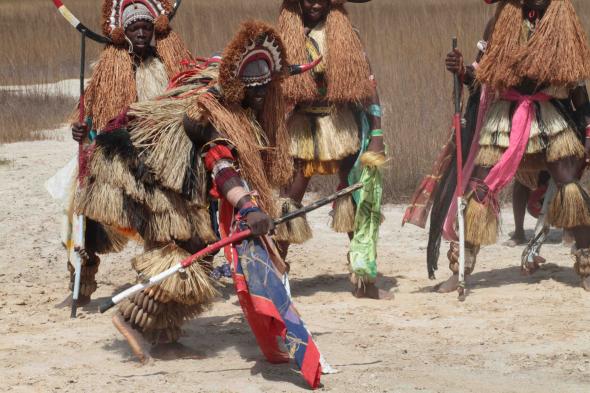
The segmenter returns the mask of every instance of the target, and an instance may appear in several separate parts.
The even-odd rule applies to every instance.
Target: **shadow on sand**
[[[330,275],[325,274],[307,278],[290,278],[291,292],[294,297],[311,296],[319,292],[325,292],[336,293],[340,292],[347,293],[352,293],[352,286],[350,282],[348,274],[338,274]],[[398,277],[394,277],[384,276],[380,274],[377,279],[377,285],[382,289],[390,291],[398,285]]]
[[[496,288],[513,284],[527,283],[528,284],[538,284],[544,281],[550,280],[554,280],[567,286],[575,288],[580,286],[580,278],[571,267],[560,266],[552,263],[547,263],[542,265],[533,275],[522,275],[520,266],[515,266],[487,271],[483,271],[477,272],[467,277],[467,286],[470,291],[488,288]],[[437,288],[446,278],[436,280],[436,284],[423,287],[413,293],[435,292]]]

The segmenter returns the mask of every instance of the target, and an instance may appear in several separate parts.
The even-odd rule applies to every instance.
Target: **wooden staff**
[[[76,248],[74,261],[75,265],[75,278],[72,293],[71,318],[76,318],[77,309],[77,305],[79,297],[80,284],[82,265],[82,257],[80,253],[85,246],[85,230],[86,224],[84,215],[78,215],[76,220],[75,245]],[[82,29],[81,36],[81,52],[80,75],[80,88],[79,111],[79,123],[84,123],[85,119],[84,82],[85,75],[86,31]],[[79,186],[82,186],[82,182],[86,164],[84,157],[84,144],[82,139],[78,146],[78,180]]]
[[[176,265],[116,295],[101,305],[99,309],[102,314],[123,300],[141,291],[156,285],[164,280],[188,267],[197,261],[229,245],[241,242],[253,236],[250,229],[236,233],[209,246],[180,262]],[[290,213],[274,221],[275,226],[304,215],[310,212],[328,204],[363,187],[363,183],[357,183],[300,209]]]
[[[457,177],[456,195],[457,205],[457,215],[459,230],[459,285],[457,289],[460,300],[464,300],[466,287],[465,280],[465,223],[464,218],[465,202],[463,196],[463,175],[462,177],[463,167],[461,125],[461,106],[462,84],[458,73],[454,73],[454,107],[453,126],[455,131],[456,151]],[[452,38],[452,49],[454,52],[457,48],[457,37]]]

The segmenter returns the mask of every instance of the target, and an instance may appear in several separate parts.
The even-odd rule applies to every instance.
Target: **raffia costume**
[[[180,74],[171,82],[171,88],[156,100],[132,104],[127,113],[114,120],[96,139],[84,189],[78,201],[79,212],[127,233],[137,233],[146,244],[146,252],[133,260],[133,265],[140,276],[153,276],[217,239],[216,228],[222,238],[243,229],[244,219],[250,212],[263,210],[277,216],[271,188],[289,179],[292,169],[282,108],[281,81],[288,71],[302,68],[287,66],[282,42],[274,30],[262,22],[246,22],[227,47],[222,58],[213,58],[191,70]],[[271,362],[286,362],[290,357],[296,360],[305,378],[312,387],[317,387],[321,371],[317,348],[293,306],[276,267],[279,263],[271,238],[262,237],[226,248],[225,254],[232,267],[232,274],[238,297],[262,351]],[[181,275],[169,278],[159,285],[138,294],[120,305],[119,312],[128,324],[153,341],[163,338],[178,339],[183,321],[197,315],[217,294],[210,276],[212,265],[206,261],[199,261]],[[255,201],[237,210],[223,193],[224,185],[232,179],[238,179],[255,197]],[[259,116],[243,105],[246,87],[268,85],[266,104]],[[190,137],[184,131],[187,124],[199,131]],[[277,337],[285,342],[287,353],[279,347]],[[219,223],[213,203],[219,199]]]
[[[559,100],[570,98],[570,92],[590,77],[590,51],[586,37],[570,0],[551,0],[543,16],[534,14],[534,10],[525,10],[519,1],[502,1],[498,6],[493,34],[487,51],[477,72],[477,79],[490,90],[490,103],[482,118],[478,149],[474,162],[477,167],[488,169],[483,179],[472,178],[467,189],[468,205],[466,211],[466,271],[471,274],[480,245],[495,244],[498,230],[498,194],[516,175],[521,182],[537,178],[539,171],[547,168],[558,184],[558,192],[549,208],[549,221],[554,227],[590,231],[590,197],[579,181],[575,168],[569,170],[566,181],[556,178],[552,168],[571,162],[583,167],[584,148],[577,133],[576,124]],[[576,256],[576,271],[584,278],[590,276],[590,262],[587,250],[579,250]],[[458,272],[457,249],[452,246],[449,256],[451,271]]]
[[[319,23],[306,34],[299,0],[284,0],[279,19],[279,28],[286,44],[289,57],[299,62],[323,58],[323,62],[310,73],[288,80],[285,85],[285,98],[294,108],[289,117],[287,126],[291,140],[290,153],[294,159],[296,168],[306,179],[316,175],[331,175],[343,170],[345,160],[349,170],[347,184],[340,184],[339,189],[362,180],[366,186],[349,198],[345,198],[335,204],[332,227],[339,232],[354,234],[349,255],[351,271],[355,282],[374,282],[377,275],[376,258],[376,245],[381,217],[381,175],[374,162],[370,162],[372,168],[364,168],[361,164],[361,156],[366,150],[372,135],[382,136],[382,130],[370,130],[368,116],[381,117],[380,105],[368,105],[371,99],[376,96],[376,86],[360,39],[349,20],[342,0],[331,0],[329,12],[325,20]],[[291,243],[301,243],[311,237],[311,231],[306,223],[297,222],[278,229],[278,239]],[[293,200],[286,199],[281,201],[284,213],[294,209],[299,205]]]
[[[168,0],[107,0],[103,2],[102,29],[105,36],[112,40],[104,49],[94,67],[93,72],[85,91],[85,122],[90,130],[87,143],[92,143],[97,134],[112,119],[131,104],[153,98],[164,92],[171,77],[182,70],[182,60],[191,58],[185,45],[176,33],[170,29],[168,17],[174,8]],[[87,219],[85,225],[85,247],[89,255],[89,260],[84,261],[81,274],[80,294],[88,297],[97,290],[97,284],[95,278],[100,260],[97,254],[121,251],[129,237],[91,219]],[[62,199],[64,214],[62,233],[62,241],[68,253],[68,269],[70,273],[70,288],[73,284],[74,268],[70,262],[73,258],[74,247],[73,228],[78,225],[77,218],[73,213],[73,200],[77,184],[76,179],[78,170],[76,157],[48,183],[48,188],[56,199]],[[140,60],[132,54],[131,43],[125,35],[125,28],[136,21],[147,21],[154,24],[154,41],[147,58]],[[72,116],[71,120],[76,122],[79,117],[77,110]]]

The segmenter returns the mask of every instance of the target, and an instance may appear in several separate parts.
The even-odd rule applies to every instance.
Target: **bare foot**
[[[149,345],[145,341],[140,333],[129,325],[121,314],[117,313],[112,319],[112,321],[115,326],[127,341],[131,349],[134,354],[143,365],[153,363],[153,360],[149,353]]]
[[[540,268],[540,265],[546,262],[546,259],[538,255],[533,258],[533,262],[528,262],[524,264],[521,268],[521,274],[525,276],[532,275]]]
[[[459,286],[459,278],[458,274],[453,274],[452,276],[448,278],[445,282],[439,284],[435,287],[435,291],[439,293],[448,293],[453,292],[457,290]]]
[[[384,290],[380,289],[373,283],[362,285],[360,287],[356,287],[353,291],[353,295],[358,298],[368,298],[378,300],[390,300],[394,299],[394,294],[389,291]]]
[[[581,285],[584,290],[588,292],[590,292],[590,277],[585,277],[587,278],[582,279]]]
[[[503,243],[503,246],[511,247],[515,247],[524,244],[528,243],[524,234],[513,234],[510,238],[510,239]]]
[[[77,306],[83,306],[88,305],[91,301],[91,296],[79,294],[77,302]]]

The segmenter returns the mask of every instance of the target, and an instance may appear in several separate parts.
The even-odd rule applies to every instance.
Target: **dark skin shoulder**
[[[590,125],[590,112],[585,108],[589,108],[589,103],[590,101],[587,89],[585,85],[575,87],[570,93],[570,98],[574,109],[579,110],[586,110],[588,113],[584,113],[584,117],[585,123]],[[590,157],[590,139],[586,137],[585,141],[585,145],[586,157]]]

